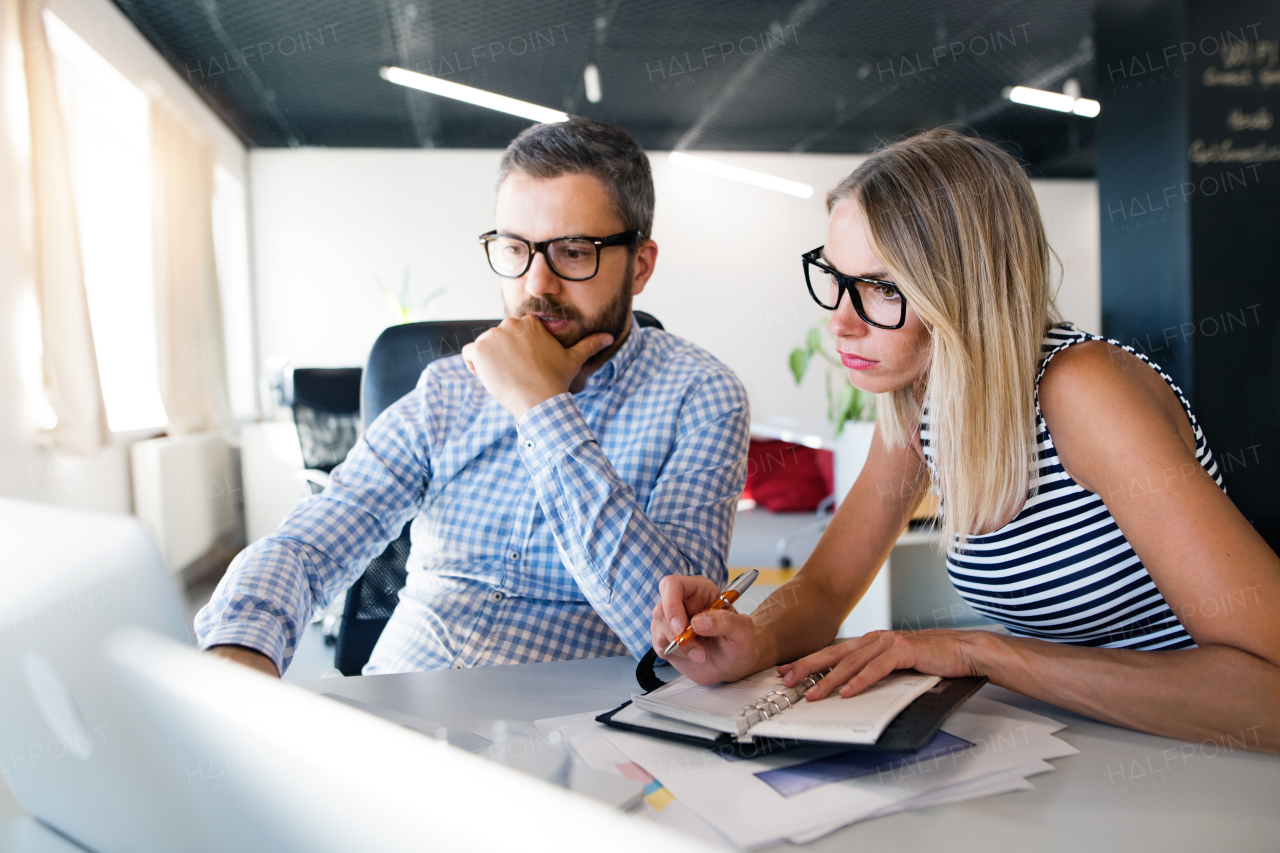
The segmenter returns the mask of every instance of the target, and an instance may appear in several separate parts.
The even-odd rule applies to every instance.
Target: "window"
[[[43,12],[67,134],[88,305],[108,423],[113,432],[161,427],[168,422],[160,395],[152,270],[151,209],[149,143],[149,104],[146,96],[52,13]]]
[[[245,189],[240,181],[225,167],[215,166],[212,206],[213,233],[223,318],[226,366],[231,413],[236,420],[255,420],[258,413],[255,384],[248,257]]]

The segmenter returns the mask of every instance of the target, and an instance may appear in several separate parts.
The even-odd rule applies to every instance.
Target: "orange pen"
[[[708,610],[722,609],[730,606],[741,597],[760,575],[757,569],[750,569],[737,577],[723,590],[719,596],[710,606]],[[671,641],[662,654],[664,658],[678,648],[682,647],[696,635],[690,624],[681,634]]]

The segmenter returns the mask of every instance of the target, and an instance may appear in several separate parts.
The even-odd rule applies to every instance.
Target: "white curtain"
[[[85,287],[66,133],[54,77],[53,64],[37,0],[1,0],[4,18],[3,62],[5,75],[24,73],[27,127],[18,129],[21,117],[10,116],[10,129],[28,133],[28,139],[15,140],[20,160],[25,152],[30,163],[15,163],[18,174],[30,176],[30,194],[19,200],[24,229],[25,267],[35,288],[40,309],[45,393],[58,421],[50,430],[56,448],[66,453],[88,455],[109,443],[110,437],[100,383]],[[9,94],[22,87],[10,86]]]
[[[223,328],[213,241],[212,212],[214,152],[211,144],[160,98],[151,100],[152,208],[155,294],[161,395],[168,417],[171,436],[227,427],[231,422],[226,373]]]

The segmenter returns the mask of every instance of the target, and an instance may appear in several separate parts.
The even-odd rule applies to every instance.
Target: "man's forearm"
[[[595,610],[637,656],[648,649],[649,614],[661,577],[671,574],[702,574],[721,585],[727,576],[724,561],[744,470],[729,439],[719,467],[701,459],[696,465],[681,459],[678,447],[668,464],[673,476],[656,484],[649,502],[660,510],[652,518],[639,504],[635,491],[619,477],[568,394],[536,407],[521,424],[521,454],[565,562]],[[721,427],[729,433],[741,429],[745,446],[745,421]]]
[[[267,658],[279,674],[287,668],[306,620],[314,610],[309,590],[308,571],[301,556],[294,552],[295,543],[269,537],[252,544],[235,558],[210,601],[196,615],[195,630],[200,647],[206,649],[220,647],[249,649]]]
[[[566,566],[598,614],[610,625],[634,654],[641,655],[648,649],[648,616],[652,601],[658,599],[658,582],[666,575],[702,574],[721,586],[728,576],[722,554],[727,551],[730,530],[727,517],[709,520],[701,537],[687,536],[679,541],[638,507],[634,491],[610,470],[603,472],[596,466],[609,464],[602,457],[589,465],[580,457],[554,471],[553,477],[591,475],[593,480],[589,488],[538,487],[540,499],[556,508],[556,518],[551,521],[555,538],[564,554]],[[728,517],[732,509],[720,513]]]
[[[276,666],[269,657],[247,647],[235,645],[215,645],[206,649],[209,653],[262,672],[273,677],[280,678],[280,673]]]
[[[324,494],[308,497],[295,506],[276,531],[246,548],[232,563],[210,602],[198,614],[195,627],[201,646],[228,645],[249,647],[267,656],[280,673],[287,669],[299,637],[316,609],[346,588],[375,555],[397,536],[406,520],[415,514],[430,471],[423,454],[419,411],[424,404],[417,394],[405,398],[367,430],[334,473]]]

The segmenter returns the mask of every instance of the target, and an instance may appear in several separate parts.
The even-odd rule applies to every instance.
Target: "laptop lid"
[[[73,840],[95,850],[170,850],[175,826],[168,826],[148,781],[137,742],[146,738],[122,697],[103,653],[105,635],[122,624],[136,624],[179,642],[188,642],[184,609],[176,587],[152,539],[137,519],[127,516],[80,511],[52,505],[0,498],[0,715],[0,771],[22,808]]]
[[[210,827],[207,848],[230,851],[338,853],[361,849],[397,853],[426,849],[491,853],[601,849],[640,853],[692,853],[709,849],[697,840],[362,711],[222,659],[206,655],[144,630],[126,628],[109,638],[107,655],[150,730],[155,776],[188,793]]]
[[[594,849],[642,853],[691,853],[708,849],[698,841],[358,710],[197,650],[190,643],[177,589],[152,541],[135,519],[0,499],[0,538],[6,557],[0,578],[0,768],[20,804],[38,819],[92,851],[213,853],[442,850],[483,851]]]

